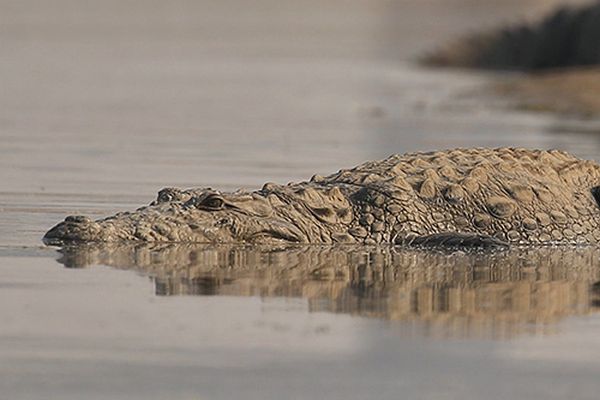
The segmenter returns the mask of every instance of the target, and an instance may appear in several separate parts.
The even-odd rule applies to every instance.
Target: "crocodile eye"
[[[223,199],[220,196],[214,195],[208,197],[202,201],[201,206],[209,210],[218,210],[222,209],[225,203]]]

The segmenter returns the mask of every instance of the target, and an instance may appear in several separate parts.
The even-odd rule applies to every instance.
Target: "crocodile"
[[[315,175],[308,181],[283,185],[268,182],[259,190],[224,193],[208,188],[185,189],[167,188],[160,190],[155,201],[132,212],[124,212],[96,221],[84,216],[70,216],[47,232],[42,240],[49,245],[77,242],[127,242],[236,243],[264,244],[303,243],[335,244],[339,243],[435,246],[499,247],[514,245],[595,245],[600,243],[600,165],[593,161],[579,159],[564,151],[514,148],[472,148],[393,155],[383,160],[366,162],[352,169],[344,169],[328,176]]]

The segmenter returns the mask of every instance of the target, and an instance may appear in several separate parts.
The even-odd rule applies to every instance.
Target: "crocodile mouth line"
[[[251,237],[251,242],[261,242],[270,240],[274,240],[283,242],[298,243],[302,242],[299,237],[293,234],[279,231],[277,230],[269,229],[267,230],[263,230],[253,234]]]

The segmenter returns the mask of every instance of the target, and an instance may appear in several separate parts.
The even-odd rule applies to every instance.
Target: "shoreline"
[[[524,111],[545,112],[585,119],[598,118],[600,114],[600,67],[589,67],[587,68],[573,68],[502,78],[497,82],[492,84],[491,91],[496,95],[511,99],[515,109]]]
[[[583,5],[565,4],[558,6],[550,13],[536,21],[509,24],[466,34],[453,40],[422,56],[418,61],[422,65],[437,68],[463,68],[494,72],[516,72],[521,74],[507,76],[497,75],[497,83],[492,84],[492,93],[511,100],[517,110],[552,113],[587,119],[600,115],[600,55],[598,51],[600,32],[600,2],[592,2]]]

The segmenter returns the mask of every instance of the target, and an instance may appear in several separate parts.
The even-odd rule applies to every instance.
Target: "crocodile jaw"
[[[213,218],[202,218],[189,223],[181,221],[155,220],[148,221],[132,219],[116,220],[115,219],[94,221],[84,216],[70,216],[49,230],[43,237],[43,242],[48,245],[60,245],[70,243],[131,241],[136,242],[178,242],[201,243],[250,243],[265,244],[288,243],[305,243],[309,242],[308,238],[300,229],[290,222],[274,218],[227,218],[227,224]]]
[[[84,216],[69,216],[62,222],[61,222],[52,228],[44,235],[43,240],[44,243],[49,245],[66,243],[67,242],[79,242],[106,241],[106,231],[102,230],[99,223],[93,221],[89,218]]]

